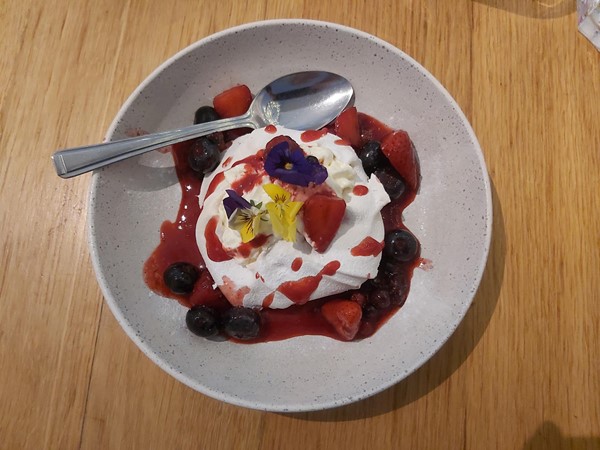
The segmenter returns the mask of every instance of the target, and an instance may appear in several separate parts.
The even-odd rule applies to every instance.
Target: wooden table
[[[3,1],[0,18],[0,80],[2,103],[0,119],[0,447],[4,449],[140,448],[259,449],[599,449],[600,441],[600,53],[576,31],[575,0],[469,0],[312,2],[284,0],[170,2],[142,0],[46,1]],[[470,119],[484,151],[494,188],[494,238],[482,285],[464,322],[438,354],[405,381],[370,399],[335,410],[289,415],[259,412],[221,403],[191,390],[159,369],[129,340],[105,305],[93,273],[86,241],[86,217],[89,174],[66,182],[55,175],[48,156],[57,148],[98,142],[128,94],[163,60],[194,41],[231,26],[262,19],[286,17],[319,19],[345,24],[379,36],[414,56],[446,86]]]

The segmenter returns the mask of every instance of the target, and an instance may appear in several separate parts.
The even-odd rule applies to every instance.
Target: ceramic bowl
[[[330,408],[363,399],[396,384],[428,360],[452,334],[470,306],[482,276],[490,243],[492,219],[491,191],[482,152],[469,123],[451,96],[432,75],[404,52],[369,34],[336,24],[302,20],[275,20],[247,24],[209,36],[181,51],[154,71],[135,91],[120,110],[106,137],[113,140],[126,137],[132,130],[159,131],[191,124],[195,110],[226,88],[243,82],[255,93],[272,80],[288,73],[306,70],[327,70],[347,77],[355,87],[357,108],[393,127],[408,130],[418,150],[422,173],[422,186],[414,203],[405,211],[405,222],[422,242],[422,256],[431,262],[431,268],[415,270],[410,294],[404,307],[370,338],[355,342],[342,342],[321,336],[305,336],[277,342],[248,345],[205,340],[190,333],[185,326],[185,309],[175,301],[160,297],[149,290],[141,277],[143,264],[158,243],[161,222],[175,219],[181,193],[169,154],[155,152],[106,167],[93,174],[89,210],[89,239],[94,268],[107,303],[125,332],[154,363],[194,390],[229,403],[262,410],[281,411],[303,411]]]

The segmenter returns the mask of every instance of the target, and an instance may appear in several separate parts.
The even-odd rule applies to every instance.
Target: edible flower
[[[223,204],[228,218],[230,218],[233,213],[236,209],[251,209],[251,205],[248,201],[238,194],[233,190],[227,188],[226,192],[229,196],[223,200]]]
[[[274,234],[281,237],[287,241],[296,242],[296,216],[304,202],[291,201],[291,194],[278,185],[272,184],[267,184],[262,187],[273,201],[266,204],[265,206],[268,211]]]
[[[257,204],[248,201],[232,190],[226,190],[228,197],[223,200],[223,204],[229,221],[229,226],[239,232],[243,243],[249,242],[255,238],[259,227],[261,220],[265,220],[263,216],[266,214],[266,210],[261,210],[262,203]]]
[[[265,160],[264,167],[268,175],[287,183],[307,187],[309,183],[322,184],[328,176],[327,169],[319,163],[318,159],[314,158],[306,158],[302,150],[299,147],[291,151],[289,142],[283,141],[272,148],[267,155]]]

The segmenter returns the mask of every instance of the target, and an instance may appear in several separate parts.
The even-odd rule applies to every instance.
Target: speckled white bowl
[[[422,169],[422,190],[406,212],[406,223],[422,242],[422,255],[433,262],[433,269],[415,271],[410,294],[405,306],[371,338],[349,344],[323,337],[307,336],[279,342],[248,345],[208,341],[190,334],[184,323],[185,309],[174,301],[159,297],[148,290],[142,279],[142,265],[158,243],[161,222],[175,218],[181,193],[169,155],[156,152],[113,165],[94,174],[91,188],[89,214],[89,238],[94,267],[106,301],[122,327],[146,355],[171,375],[199,392],[230,403],[256,409],[278,411],[300,411],[324,409],[360,400],[394,385],[422,365],[442,346],[463,318],[478,287],[490,245],[492,218],[491,192],[484,160],[474,133],[456,103],[436,79],[405,53],[374,36],[336,24],[302,20],[275,20],[248,24],[209,36],[175,55],[148,77],[124,104],[106,136],[111,140],[122,138],[132,129],[155,131],[191,124],[195,108],[210,101],[215,94],[237,83],[246,83],[254,93],[270,81],[287,73],[305,70],[327,70],[348,77],[356,90],[356,107],[390,125],[408,130],[417,147]]]

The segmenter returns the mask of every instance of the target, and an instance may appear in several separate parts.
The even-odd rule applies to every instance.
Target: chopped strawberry
[[[358,120],[360,128],[362,138],[363,142],[375,141],[380,142],[389,134],[393,132],[391,128],[374,118],[366,114],[358,112]]]
[[[362,316],[362,309],[359,304],[350,300],[331,300],[321,306],[321,312],[323,316],[334,328],[339,335],[345,340],[350,341],[355,337],[359,329]]]
[[[346,207],[345,201],[338,197],[320,194],[315,194],[310,197],[304,202],[303,209],[303,215],[304,229],[309,241],[318,253],[322,253],[327,249],[334,238],[340,226],[344,216]]]
[[[388,159],[397,172],[404,180],[409,188],[415,191],[418,190],[420,179],[419,163],[414,146],[407,133],[401,129],[386,136],[381,143],[381,148],[383,153]]]
[[[215,109],[222,118],[227,118],[239,116],[246,113],[252,101],[252,95],[249,89],[246,85],[237,85],[219,94],[214,98],[213,103]]]
[[[354,148],[360,148],[362,144],[357,111],[356,107],[351,107],[342,112],[335,121],[334,126],[334,133],[338,136],[351,144]]]

